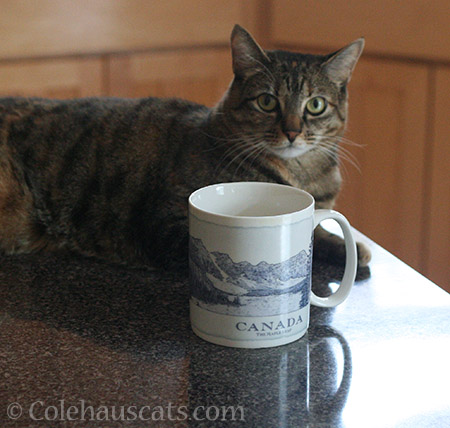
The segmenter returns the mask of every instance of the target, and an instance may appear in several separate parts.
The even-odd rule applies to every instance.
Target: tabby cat
[[[295,186],[310,192],[315,198],[317,207],[332,208],[341,184],[338,155],[347,115],[347,84],[365,43],[362,38],[335,53],[326,56],[262,50],[246,30],[236,24],[231,36],[232,59],[234,78],[228,90],[215,107],[210,108],[184,100],[149,98],[138,99],[92,98],[69,100],[55,100],[31,98],[4,98],[0,100],[0,249],[7,254],[66,249],[113,262],[135,265],[186,266],[188,245],[187,198],[192,191],[208,184],[233,181],[267,181]],[[318,227],[315,238],[315,255],[340,264],[345,256],[343,241]],[[358,243],[360,265],[368,264],[370,250]]]

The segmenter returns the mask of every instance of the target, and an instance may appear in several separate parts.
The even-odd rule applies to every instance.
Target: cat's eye
[[[272,95],[268,94],[263,94],[257,97],[257,103],[258,105],[263,111],[268,112],[273,112],[278,106],[278,102],[277,98]]]
[[[312,115],[318,115],[322,114],[325,110],[327,106],[327,101],[322,97],[316,97],[312,98],[307,102],[306,107],[307,111]]]

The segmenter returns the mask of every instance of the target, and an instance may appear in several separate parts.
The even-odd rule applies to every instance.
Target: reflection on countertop
[[[448,400],[450,332],[450,296],[374,243],[369,242],[374,254],[370,269],[362,270],[348,300],[335,309],[312,308],[310,330],[304,338],[285,346],[258,350],[232,349],[204,342],[192,333],[189,324],[188,301],[189,287],[185,273],[133,270],[66,255],[32,255],[0,258],[0,374],[3,380],[0,392],[0,427],[50,426],[82,426],[229,427],[397,427],[446,427],[450,418],[450,404]],[[313,288],[319,294],[329,293],[342,274],[342,269],[314,261]],[[19,415],[13,403],[19,404],[22,411]]]

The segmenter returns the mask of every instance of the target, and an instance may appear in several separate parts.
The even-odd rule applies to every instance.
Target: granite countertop
[[[185,273],[133,270],[66,255],[30,255],[15,257],[0,257],[0,427],[271,427],[343,427],[347,428],[420,427],[450,427],[450,357],[450,296],[445,292],[371,241],[373,260],[369,269],[359,271],[358,280],[346,302],[334,309],[312,308],[310,331],[299,341],[281,347],[256,350],[226,348],[205,342],[192,333],[189,323],[188,299],[189,287]],[[320,294],[328,293],[343,273],[340,268],[314,262],[313,289]]]

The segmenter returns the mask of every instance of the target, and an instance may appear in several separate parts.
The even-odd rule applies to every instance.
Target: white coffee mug
[[[277,346],[292,342],[304,335],[308,328],[310,304],[325,307],[333,307],[343,302],[348,295],[354,282],[357,265],[356,245],[348,222],[343,215],[332,210],[314,209],[314,198],[306,192],[293,187],[271,183],[253,182],[237,182],[212,185],[196,190],[189,198],[189,263],[191,288],[190,315],[193,331],[200,337],[210,342],[231,347],[258,348]],[[324,219],[335,219],[342,228],[346,247],[346,264],[343,278],[337,291],[327,297],[316,296],[311,290],[311,279],[313,236],[314,228]]]

